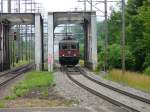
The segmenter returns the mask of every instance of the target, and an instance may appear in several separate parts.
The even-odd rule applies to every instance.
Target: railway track
[[[149,101],[148,99],[144,99],[139,96],[134,95],[123,91],[121,91],[116,88],[109,87],[107,84],[107,86],[103,84],[97,80],[92,79],[92,78],[87,76],[85,71],[84,71],[78,67],[67,68],[65,67],[61,69],[63,70],[61,71],[65,71],[65,72],[70,80],[71,80],[79,86],[85,89],[93,94],[98,96],[110,102],[111,103],[126,109],[129,111],[138,112],[150,112],[150,108]]]
[[[0,89],[2,87],[12,80],[16,78],[22,74],[30,70],[31,70],[31,69],[33,65],[32,64],[28,64],[28,65],[23,66],[14,70],[10,71],[6,73],[1,74],[0,77]]]
[[[130,92],[117,88],[108,84],[102,82],[93,78],[88,75],[87,74],[85,70],[78,67],[75,67],[81,72],[82,72],[83,75],[90,80],[93,81],[98,84],[108,88],[112,90],[116,91],[120,93],[128,96],[132,98],[134,98],[146,103],[150,104],[150,99],[147,98],[139,95],[134,94]]]

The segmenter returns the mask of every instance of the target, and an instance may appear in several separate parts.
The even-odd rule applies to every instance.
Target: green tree
[[[134,55],[136,59],[136,63],[135,70],[139,70],[141,71],[143,70],[145,66],[144,67],[145,58],[146,58],[148,53],[150,52],[149,47],[150,42],[149,39],[149,25],[149,20],[145,18],[150,18],[150,13],[149,9],[150,5],[148,1],[149,0],[130,0],[128,1],[127,10],[127,15],[128,20],[127,31],[127,43],[130,47],[131,48]]]
[[[108,49],[108,60],[109,68],[121,68],[121,45],[117,44],[113,44],[109,46]],[[135,65],[135,58],[132,54],[132,52],[128,49],[130,48],[126,47],[126,68],[132,70]],[[99,65],[102,69],[104,62],[104,49],[102,49],[102,50],[99,54]]]
[[[138,13],[138,8],[142,6],[144,1],[149,1],[147,0],[128,0],[127,4],[127,8],[126,9],[127,13],[129,13],[131,15],[137,15]]]
[[[145,60],[143,66],[145,68],[149,66],[150,66],[150,3],[149,1],[145,1],[142,7],[139,8],[139,14],[137,15],[138,19],[142,21],[143,25],[143,27],[144,27],[142,31],[143,35],[143,40],[141,41],[142,43],[142,47],[144,55],[145,55],[144,60]]]
[[[119,44],[121,39],[121,17],[120,19],[121,15],[121,12],[119,11],[117,12],[113,11],[109,20],[108,21],[108,29],[109,33],[108,31],[109,39],[108,37],[109,41],[109,45],[110,44],[116,43]]]
[[[125,11],[126,19],[126,49],[127,47],[126,56],[127,61],[126,64],[126,68],[128,69],[132,69],[140,71],[142,71],[146,68],[150,66],[150,4],[149,0],[128,0],[126,7],[126,13]],[[121,12],[119,11],[113,11],[109,19],[108,19],[109,39],[109,53],[110,53],[108,58],[110,59],[109,62],[109,63],[111,67],[115,67],[117,68],[121,66],[122,65],[118,62],[121,62],[121,54],[116,54],[120,52],[120,47],[115,45],[115,44],[119,45],[121,41]],[[104,32],[102,29],[101,37],[102,38],[100,38],[102,42],[97,42],[102,45],[98,45],[99,57],[100,65],[103,65],[104,59]],[[117,58],[116,60],[115,58],[115,53]],[[130,60],[130,61],[128,60],[129,58]],[[134,68],[133,66],[134,64]]]

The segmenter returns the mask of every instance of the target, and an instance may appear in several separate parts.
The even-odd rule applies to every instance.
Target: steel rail
[[[11,72],[6,73],[2,76],[8,75],[11,74],[9,75],[16,74],[5,81],[1,83],[0,84],[0,89],[2,87],[12,80],[16,78],[22,74],[30,70],[32,66],[32,65],[29,64],[29,65],[24,66]],[[0,77],[2,77],[1,75]]]
[[[76,80],[71,76],[71,72],[68,71],[67,68],[63,68],[63,69],[65,72],[68,78],[78,85],[79,86],[93,94],[111,103],[115,105],[120,107],[124,107],[125,109],[129,109],[129,111],[137,112],[141,112],[140,111],[133,108],[124,104],[109,97],[105,95],[101,94],[101,93],[96,91],[91,88],[88,87]],[[79,69],[80,74],[82,74],[82,73]]]
[[[20,70],[24,67],[31,65],[29,64],[25,65],[20,66],[22,67],[18,67],[14,69],[10,70],[0,74],[0,77],[2,77],[10,73],[15,72]]]
[[[81,73],[82,75],[83,73],[83,76],[96,83],[107,88],[117,92],[125,95],[130,97],[141,101],[146,103],[150,104],[150,99],[147,99],[143,97],[133,94],[123,90],[116,88],[112,86],[99,81],[93,78],[92,78],[89,76],[87,74],[84,70],[78,67],[76,67]]]

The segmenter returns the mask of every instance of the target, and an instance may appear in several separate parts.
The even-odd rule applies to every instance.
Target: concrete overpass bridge
[[[61,24],[77,24],[82,26],[84,33],[84,56],[85,66],[89,68],[94,70],[97,66],[97,41],[96,22],[96,12],[86,12],[78,11],[80,12],[74,11],[76,12],[49,12],[48,15],[48,57],[47,55],[48,61],[48,71],[53,71],[54,65],[54,31],[57,26]],[[9,22],[9,26],[18,25],[35,25],[35,68],[38,72],[39,71],[43,69],[44,58],[43,41],[44,36],[43,33],[43,20],[40,14],[36,13],[2,13],[1,15],[0,22],[2,23],[3,20],[7,20]],[[0,33],[1,31],[1,38],[4,38],[4,35],[9,33],[9,28],[8,31],[3,32],[1,29]],[[5,38],[9,38],[7,35]],[[9,46],[7,49],[8,49],[9,52]],[[0,42],[3,43],[5,42]]]

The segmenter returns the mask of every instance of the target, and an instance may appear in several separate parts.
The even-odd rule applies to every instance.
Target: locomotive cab
[[[74,65],[78,64],[79,60],[79,42],[77,40],[73,39],[66,39],[62,40],[59,44],[59,61],[61,65],[69,65],[76,66]]]

